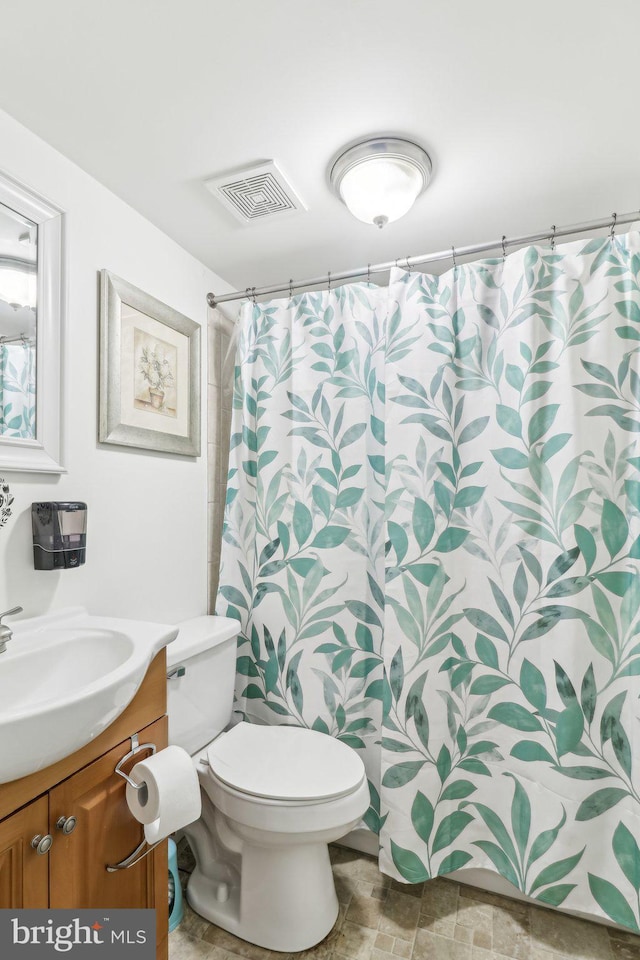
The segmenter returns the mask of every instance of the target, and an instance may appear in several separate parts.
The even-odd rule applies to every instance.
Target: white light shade
[[[330,177],[334,190],[356,218],[364,222],[375,224],[380,227],[405,215],[428,184],[431,170],[431,163],[427,154],[415,144],[395,138],[377,138],[358,144],[341,154],[332,167]]]
[[[35,271],[31,272],[0,266],[0,299],[16,308],[25,306],[35,308],[37,293],[37,277]]]
[[[421,173],[415,166],[396,158],[374,157],[351,168],[343,177],[340,187],[340,194],[347,207],[357,219],[369,223],[383,224],[397,220],[411,209],[423,186],[423,179]]]

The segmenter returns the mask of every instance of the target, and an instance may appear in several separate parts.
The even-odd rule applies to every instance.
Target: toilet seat
[[[216,779],[238,794],[269,801],[297,803],[320,803],[339,799],[353,794],[366,778],[362,761],[354,750],[331,736],[305,728],[286,726],[267,726],[241,722],[209,744],[206,753],[210,771]]]

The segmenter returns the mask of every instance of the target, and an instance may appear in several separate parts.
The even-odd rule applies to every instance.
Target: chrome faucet
[[[17,606],[1,614],[0,615],[0,655],[6,651],[6,643],[12,639],[12,630],[7,626],[2,623],[2,619],[6,616],[11,616],[19,613],[23,611],[22,606]]]

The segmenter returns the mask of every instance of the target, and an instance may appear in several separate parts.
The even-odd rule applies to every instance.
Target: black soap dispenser
[[[34,561],[34,568],[40,570],[51,570],[77,567],[85,563],[86,555],[86,539],[87,507],[86,503],[75,501],[71,502],[44,502],[32,503],[32,518]]]

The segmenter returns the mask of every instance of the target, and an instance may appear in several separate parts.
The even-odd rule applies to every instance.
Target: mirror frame
[[[0,472],[19,471],[57,474],[67,472],[62,463],[62,406],[64,319],[64,286],[63,282],[64,254],[63,211],[27,186],[5,173],[0,172],[0,202],[35,223],[38,228],[38,250],[36,328],[36,435],[34,439],[0,437]]]

